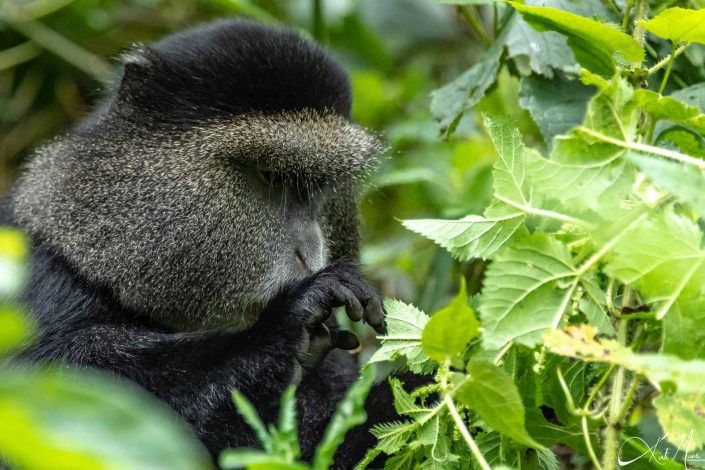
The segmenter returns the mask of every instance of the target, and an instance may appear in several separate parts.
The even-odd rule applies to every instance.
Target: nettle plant
[[[543,152],[525,146],[518,130],[506,118],[485,116],[484,125],[499,155],[493,170],[494,198],[482,215],[470,215],[458,220],[406,220],[403,225],[448,249],[459,261],[487,260],[481,292],[469,299],[464,284],[450,306],[429,316],[412,306],[392,299],[386,303],[388,333],[370,362],[395,360],[415,373],[434,374],[429,386],[407,391],[399,379],[390,379],[399,420],[372,428],[379,442],[359,467],[364,468],[380,454],[389,455],[385,468],[559,468],[559,453],[564,465],[610,469],[632,463],[638,468],[705,467],[705,420],[705,158],[705,83],[690,85],[693,65],[705,40],[705,10],[663,7],[676,2],[572,2],[542,1],[557,8],[521,4],[495,5],[495,38],[474,67],[432,95],[432,110],[446,135],[452,134],[463,113],[475,105],[495,82],[502,66],[521,78],[520,104],[529,111],[547,143]],[[604,6],[605,18],[594,18],[578,14]]]

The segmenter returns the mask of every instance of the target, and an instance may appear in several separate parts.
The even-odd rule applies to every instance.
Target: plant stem
[[[635,374],[635,375],[624,399],[623,405],[619,412],[618,416],[616,417],[616,421],[620,423],[625,419],[628,412],[630,408],[636,392],[641,381],[641,377],[639,374]]]
[[[673,51],[672,50],[672,54],[664,58],[657,63],[651,67],[647,70],[648,76],[653,74],[665,66],[670,64],[674,58],[679,56],[680,54],[684,52],[686,48],[692,44],[688,42],[684,42]]]
[[[0,51],[0,71],[13,67],[24,62],[26,62],[34,58],[41,53],[42,49],[32,42],[29,41],[17,46]]]
[[[324,39],[325,34],[323,12],[323,0],[312,0],[312,20],[313,18],[312,32],[313,36],[317,41],[322,42],[325,38]]]
[[[491,42],[485,31],[481,21],[476,15],[476,11],[467,7],[459,7],[460,13],[480,39],[485,47],[489,46]]]
[[[607,6],[607,7],[611,9],[617,18],[618,17],[622,16],[622,12],[619,9],[619,8],[615,2],[615,0],[604,0],[604,2]]]
[[[621,420],[619,420],[622,404],[625,371],[624,367],[619,366],[617,370],[612,384],[610,405],[606,431],[605,436],[605,451],[603,457],[603,468],[606,470],[617,470],[618,446],[621,428]],[[627,327],[627,322],[621,319],[617,326],[617,340],[622,345],[626,345]],[[626,301],[628,292],[625,292],[624,296]]]
[[[49,28],[40,22],[32,21],[18,23],[9,23],[10,26],[37,44],[59,56],[76,67],[93,76],[96,80],[105,81],[111,77],[112,73],[112,68],[102,59],[74,43],[62,35]]]
[[[590,438],[589,428],[587,418],[587,414],[581,416],[581,423],[582,431],[584,438],[587,450],[591,460],[594,466],[597,470],[602,470],[602,467],[596,454],[593,448],[591,439]]]
[[[608,143],[625,148],[668,158],[696,166],[701,170],[705,170],[705,161],[677,152],[648,145],[632,142],[623,141],[603,134],[583,126],[578,126],[577,129],[581,132]]]
[[[627,34],[629,34],[629,22],[631,14],[631,10],[633,5],[633,0],[626,0],[625,10],[623,19],[622,23],[622,27],[623,31]]]
[[[587,411],[599,392],[602,388],[616,367],[613,363],[593,388],[590,395],[582,408]]]
[[[444,401],[460,432],[470,449],[477,462],[482,470],[491,470],[490,466],[485,459],[461,418],[456,408],[450,395],[445,395]]]
[[[671,72],[672,67],[675,56],[676,47],[675,44],[672,47],[671,53],[669,55],[668,64],[661,83],[658,92],[659,94],[663,94],[669,77]]]
[[[644,46],[645,40],[645,32],[644,28],[640,24],[640,20],[646,19],[648,4],[647,0],[637,0],[637,8],[635,16],[634,25],[633,38],[642,46]]]

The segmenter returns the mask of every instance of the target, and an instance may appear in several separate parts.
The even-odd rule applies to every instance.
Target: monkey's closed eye
[[[255,171],[258,180],[266,186],[270,187],[275,186],[283,186],[283,178],[281,174],[272,171],[266,168],[257,168]]]

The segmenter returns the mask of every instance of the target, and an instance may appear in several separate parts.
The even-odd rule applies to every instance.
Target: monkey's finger
[[[334,347],[333,341],[330,333],[327,327],[322,324],[321,324],[309,329],[309,344],[307,350],[302,352],[299,359],[302,368],[309,370],[317,366]]]
[[[354,333],[345,330],[341,330],[336,333],[333,333],[332,341],[335,348],[339,348],[345,350],[352,350],[356,349],[360,346],[360,342],[358,337]]]
[[[346,288],[341,286],[346,291],[346,301],[345,306],[346,312],[351,321],[357,322],[362,320],[364,314],[364,310],[362,305],[358,299],[353,292]]]
[[[365,309],[365,318],[368,324],[370,324],[378,333],[383,334],[385,333],[385,327],[384,322],[385,312],[382,304],[379,298],[375,296],[369,300]]]
[[[317,289],[309,294],[305,301],[307,304],[306,310],[308,315],[304,322],[306,326],[313,326],[324,322],[330,317],[333,307],[346,305],[348,301],[348,294],[345,292],[341,292],[341,286],[333,279],[323,279],[320,283]]]
[[[364,312],[363,306],[353,292],[348,288],[340,283],[336,283],[335,287],[332,288],[330,293],[333,304],[331,306],[345,306],[346,313],[351,321],[358,321],[362,320]]]

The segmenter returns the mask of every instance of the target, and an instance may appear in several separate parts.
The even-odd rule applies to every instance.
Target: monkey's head
[[[223,21],[177,34],[152,45],[134,50],[125,56],[122,78],[104,104],[69,134],[40,150],[19,182],[15,195],[15,216],[23,227],[67,260],[88,281],[109,289],[124,306],[178,329],[245,328],[256,319],[263,305],[288,282],[301,279],[342,255],[354,253],[357,238],[355,184],[369,172],[382,148],[376,139],[351,121],[349,80],[339,66],[319,48],[290,31],[271,29],[251,22]]]

